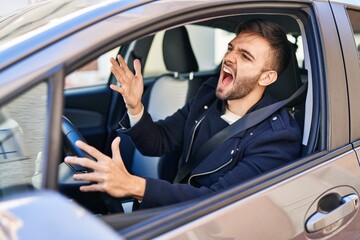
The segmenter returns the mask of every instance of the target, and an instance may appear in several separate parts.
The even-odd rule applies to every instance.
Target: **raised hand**
[[[141,98],[142,96],[144,87],[143,82],[143,78],[141,72],[141,64],[138,59],[134,60],[135,75],[131,72],[121,55],[118,55],[119,64],[114,58],[109,59],[112,65],[111,70],[112,74],[113,73],[120,85],[119,86],[112,84],[110,86],[111,89],[118,92],[122,95],[126,105],[129,114],[136,115],[141,112],[142,108]]]
[[[96,191],[105,192],[114,197],[132,197],[141,200],[144,194],[146,182],[145,179],[132,175],[126,169],[121,156],[119,146],[120,142],[120,138],[118,137],[113,140],[111,147],[112,147],[112,158],[105,155],[93,147],[81,141],[76,141],[76,146],[83,150],[96,159],[96,161],[86,158],[81,158],[73,156],[64,158],[66,163],[78,165],[92,169],[94,172],[86,173],[74,174],[73,178],[77,180],[94,182],[93,184],[85,186],[81,186],[80,190],[84,192],[91,192]]]

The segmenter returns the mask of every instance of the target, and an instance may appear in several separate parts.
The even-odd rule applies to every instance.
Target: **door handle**
[[[319,210],[308,219],[306,223],[306,230],[310,233],[316,232],[326,228],[330,228],[326,231],[333,231],[342,225],[341,220],[355,212],[358,208],[359,204],[359,200],[357,194],[352,194],[341,198],[341,199],[338,207],[331,211],[327,212]]]

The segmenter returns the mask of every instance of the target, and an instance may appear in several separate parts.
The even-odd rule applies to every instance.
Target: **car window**
[[[194,53],[199,65],[199,71],[203,71],[214,70],[221,62],[227,47],[227,43],[231,41],[235,37],[235,33],[225,31],[225,30],[196,25],[187,25],[186,28],[188,32],[191,43]],[[158,76],[167,72],[163,57],[162,43],[164,34],[164,30],[156,34],[150,48],[146,63],[144,67],[144,77]],[[302,39],[301,35],[294,36],[290,34],[287,35],[289,41],[297,46],[296,54],[298,62],[298,66],[303,69],[304,67],[304,59]]]
[[[354,37],[355,42],[357,47],[359,59],[359,64],[360,62],[360,11],[350,10],[348,10],[348,12],[351,24],[353,29]]]
[[[96,59],[88,63],[84,66],[78,69],[70,74],[66,76],[65,83],[65,89],[69,89],[76,88],[92,86],[107,84],[110,74],[110,60],[109,62],[110,57],[115,57],[119,51],[119,47],[116,48],[103,54]]]
[[[224,30],[202,26],[194,25],[187,25],[186,27],[195,56],[199,65],[199,71],[214,70],[220,63],[225,52],[227,47],[227,43],[233,39],[235,35],[235,33],[228,32]],[[167,72],[163,58],[162,45],[164,30],[155,35],[154,39],[149,52],[146,63],[144,67],[144,77],[158,76]]]
[[[194,25],[185,25],[190,38],[191,46],[197,60],[199,66],[199,70],[206,73],[198,78],[202,81],[206,81],[210,77],[216,76],[217,72],[215,71],[221,62],[227,49],[229,42],[235,37],[234,28],[219,26],[208,27],[204,26],[208,22],[199,22]],[[287,36],[288,40],[293,44],[296,55],[294,62],[289,68],[295,71],[289,70],[279,83],[278,87],[273,87],[270,93],[277,99],[281,100],[290,97],[295,90],[295,86],[300,86],[300,84],[307,82],[312,83],[311,74],[311,65],[305,32],[301,30],[300,24],[294,19],[290,17],[278,16],[277,21],[286,28]],[[143,68],[144,69],[143,76],[149,78],[163,74],[167,72],[164,62],[162,44],[165,31],[156,32],[153,39],[144,39],[144,35],[135,40],[126,48],[127,52],[124,51],[124,58],[131,63],[132,58],[139,58],[145,60]],[[90,86],[94,84],[103,84],[97,74],[101,66],[105,68],[104,72],[110,73],[110,67],[109,58],[117,55],[118,49],[106,53],[67,76],[66,81],[67,88],[86,86]],[[74,99],[74,95],[67,97],[67,104],[64,113],[68,110],[69,114],[69,118],[85,137],[88,142],[93,138],[100,142],[101,138],[97,137],[94,125],[88,124],[95,118],[82,116],[87,116],[100,115],[92,104],[79,110],[79,101],[71,107],[70,102]],[[310,142],[308,146],[308,139],[310,134],[317,134],[311,132],[313,109],[312,111],[313,96],[310,90],[307,94],[306,105],[304,97],[301,101],[298,105],[292,105],[287,109],[292,116],[298,122],[303,134],[303,148],[305,153],[311,152],[316,147]],[[121,153],[124,162],[130,172],[136,170],[133,156],[140,156],[134,153],[134,146],[126,136],[121,136]],[[94,208],[94,205],[88,206],[86,201],[82,199],[81,193],[77,191],[79,186],[74,185],[74,189],[66,193],[67,196],[78,201],[94,213],[103,213],[102,209]],[[122,114],[119,111],[125,109],[121,102],[123,98],[116,98],[117,107],[110,107],[110,111],[115,111],[119,116],[121,121]],[[100,95],[95,95],[94,99],[101,95],[103,97],[97,103],[105,105],[106,96],[99,93]],[[95,80],[86,85],[88,75],[93,75]],[[163,169],[155,165],[156,171],[166,170],[168,172],[171,167],[167,166]],[[283,88],[282,85],[288,79],[292,79],[293,83],[285,85],[288,89]],[[117,120],[114,125],[114,132],[119,126]],[[85,128],[83,123],[85,120],[90,127]],[[237,23],[241,21],[243,16],[239,15]],[[80,117],[78,119],[74,118],[76,111]],[[146,168],[145,164],[139,164],[140,168]],[[82,94],[77,97],[84,99],[86,97]],[[182,89],[178,88],[176,90],[178,94]],[[165,104],[161,104],[161,108],[164,109]],[[140,42],[141,47],[135,45]],[[145,98],[150,95],[144,94]],[[101,110],[109,108],[102,107]],[[106,81],[108,76],[105,73]],[[159,174],[160,177],[166,174]],[[176,99],[172,95],[172,100]],[[146,173],[151,172],[146,169]],[[60,182],[59,185],[65,185]],[[69,83],[73,83],[70,87]],[[104,61],[103,65],[100,63]]]
[[[41,83],[4,105],[0,109],[0,188],[3,196],[7,195],[5,189],[20,185],[26,185],[41,186],[41,179],[40,175],[42,166],[42,152],[45,142],[46,117],[47,99],[47,83]]]

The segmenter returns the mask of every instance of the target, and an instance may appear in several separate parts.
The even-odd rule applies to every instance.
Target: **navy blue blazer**
[[[294,160],[300,156],[302,135],[298,124],[283,108],[264,121],[232,137],[223,143],[203,160],[182,183],[173,184],[159,179],[146,178],[146,185],[145,194],[140,207],[142,208],[157,207],[185,201],[209,194],[239,183]],[[130,128],[128,115],[126,114],[120,122],[121,127],[119,131],[130,136],[136,146],[142,154],[152,156],[160,156],[180,148],[182,152],[180,159],[173,159],[179,162],[179,168],[195,154],[198,149],[210,138],[229,124],[220,117],[224,112],[225,108],[224,102],[216,98],[215,91],[218,79],[212,78],[205,82],[199,90],[196,96],[191,100],[184,107],[165,119],[154,123],[146,110],[139,122]],[[248,112],[267,106],[275,102],[270,95],[264,94],[261,100],[251,108]]]

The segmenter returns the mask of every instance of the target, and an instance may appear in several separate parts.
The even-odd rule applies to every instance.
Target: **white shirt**
[[[241,116],[239,116],[233,113],[226,108],[225,112],[221,117],[222,119],[231,125],[232,124],[241,118]]]

